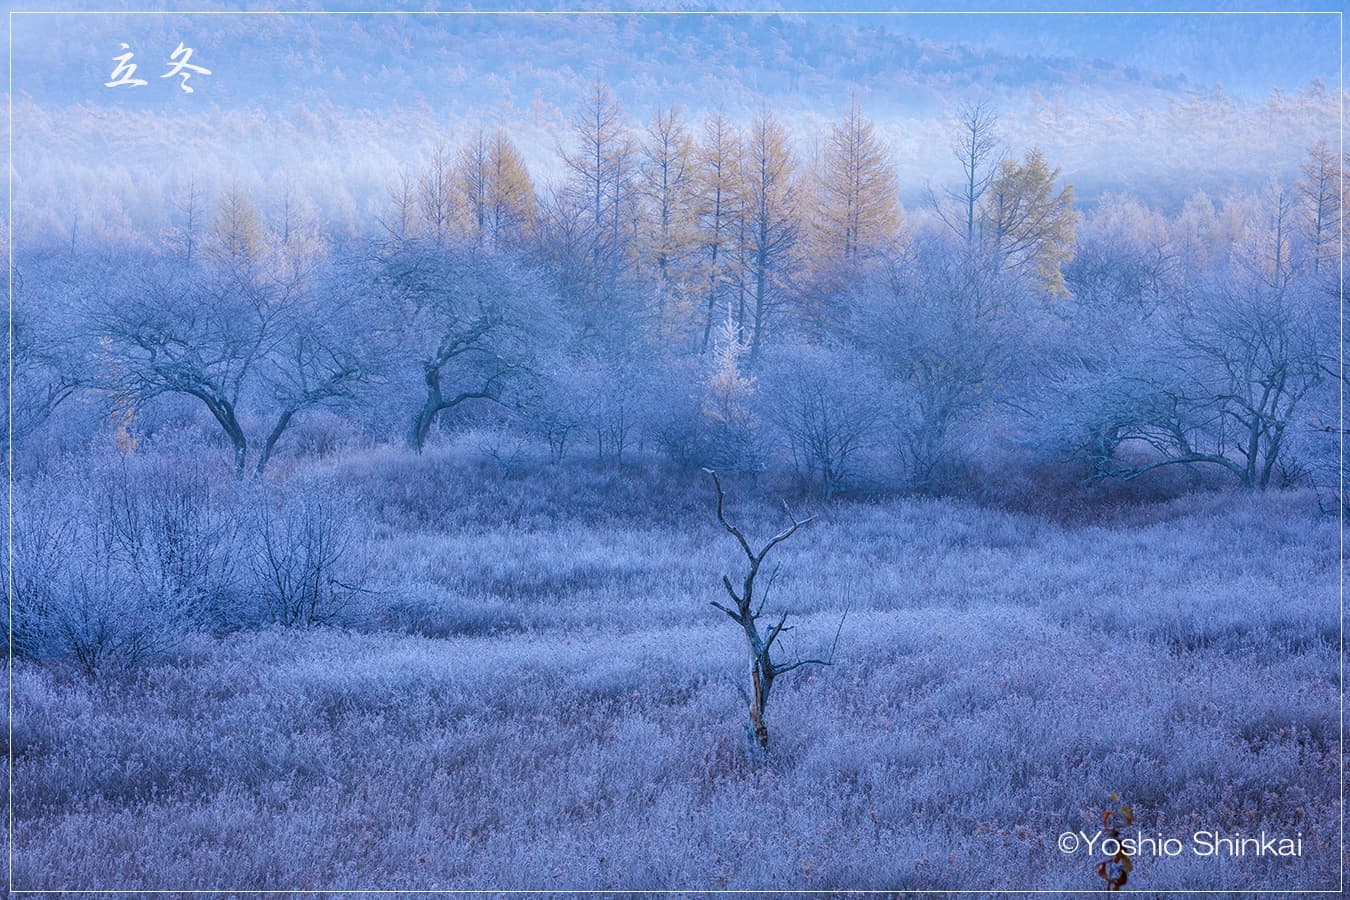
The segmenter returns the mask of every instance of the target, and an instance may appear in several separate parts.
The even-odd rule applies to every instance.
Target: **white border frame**
[[[19,896],[34,893],[147,893],[237,893],[242,896],[269,893],[380,895],[399,893],[472,893],[592,895],[719,893],[803,893],[810,895],[894,893],[1103,893],[1102,888],[1077,891],[1038,891],[1034,889],[953,889],[949,891],[862,889],[817,892],[812,889],[757,888],[732,891],[701,889],[664,889],[660,891],[559,891],[555,889],[492,891],[485,889],[415,889],[356,891],[341,888],[313,889],[260,889],[256,891],[222,888],[175,891],[168,889],[15,889],[14,881],[14,16],[631,16],[1115,16],[1336,16],[1336,92],[1341,105],[1339,136],[1339,164],[1341,168],[1341,196],[1345,198],[1345,12],[1334,9],[1065,9],[771,9],[547,9],[306,9],[53,9],[10,9],[7,26],[7,131],[5,218],[8,298],[7,347],[7,442],[5,446],[5,550],[8,562],[5,572],[7,651],[5,658],[5,693],[7,697],[7,802],[5,806],[5,889]],[[1337,527],[1339,565],[1335,584],[1339,615],[1339,678],[1341,682],[1341,709],[1339,713],[1339,780],[1341,784],[1341,822],[1339,826],[1339,886],[1301,891],[1222,891],[1186,891],[1174,888],[1151,892],[1132,887],[1121,893],[1223,893],[1230,896],[1251,893],[1344,893],[1345,881],[1345,510],[1340,510]],[[1345,207],[1344,203],[1337,224],[1339,244],[1339,384],[1336,388],[1336,408],[1339,418],[1338,507],[1345,485]]]

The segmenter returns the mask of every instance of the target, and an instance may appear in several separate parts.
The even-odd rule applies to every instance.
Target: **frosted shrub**
[[[763,378],[762,405],[790,452],[797,475],[805,484],[819,487],[829,494],[853,478],[880,419],[877,384],[883,379],[860,358],[833,348],[802,345],[786,347],[771,356]]]
[[[252,520],[253,530],[248,566],[249,584],[256,619],[287,625],[302,625],[335,622],[354,612],[354,601],[365,592],[358,555],[362,542],[350,515],[355,498],[335,486],[314,480],[300,479],[290,483],[260,490]]]
[[[67,576],[48,584],[50,589],[29,594],[35,602],[26,617],[29,648],[36,656],[69,660],[90,678],[126,671],[160,657],[174,646],[187,629],[189,610],[181,597],[170,594],[155,594],[144,591],[135,572],[122,561],[110,558],[105,547],[97,547],[71,561],[61,574]]]
[[[192,625],[216,629],[229,627],[236,596],[239,558],[243,549],[242,519],[236,481],[219,466],[164,456],[123,467],[123,475],[102,486],[101,502],[107,503],[107,517],[121,552],[131,563],[145,592],[179,598]]]
[[[584,433],[594,449],[596,461],[604,465],[621,466],[638,442],[645,388],[641,375],[630,358],[588,360],[580,371],[579,381],[584,396],[590,399],[584,419]]]
[[[561,355],[547,362],[547,373],[532,380],[521,393],[520,406],[528,427],[548,445],[550,463],[561,463],[577,443],[585,438],[583,433],[595,401],[592,393],[578,388],[578,377],[586,370],[573,359]]]
[[[29,657],[70,660],[90,676],[134,667],[164,654],[186,630],[223,625],[235,596],[236,562],[240,547],[239,522],[232,478],[208,465],[168,454],[118,458],[84,467],[59,465],[36,480],[15,484],[14,608],[16,652]]]
[[[336,621],[353,612],[353,600],[363,593],[359,552],[363,544],[351,521],[351,494],[310,479],[271,485],[241,482],[216,458],[177,445],[96,462],[60,462],[40,476],[17,483],[15,488],[14,615],[15,651],[26,658],[68,661],[91,677],[128,670],[163,658],[188,632],[227,632],[264,623],[307,624]]]
[[[713,464],[716,447],[714,422],[705,415],[702,401],[704,390],[700,366],[668,362],[653,379],[653,396],[645,415],[644,430],[650,434],[654,444],[664,457],[680,468],[691,469]]]
[[[728,472],[757,473],[763,468],[764,454],[763,440],[753,406],[757,390],[755,378],[748,372],[748,361],[744,359],[748,351],[729,314],[718,338],[718,345],[710,360],[703,390],[702,412],[710,438],[711,448],[708,461],[712,468]]]
[[[296,456],[308,458],[321,458],[330,457],[348,445],[357,441],[357,437],[350,434],[351,422],[336,413],[326,410],[316,410],[296,419],[289,436],[289,448]]]

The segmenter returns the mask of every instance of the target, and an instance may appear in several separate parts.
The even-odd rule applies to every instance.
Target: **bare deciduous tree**
[[[884,377],[864,360],[852,355],[846,347],[832,346],[789,345],[770,355],[763,380],[763,393],[768,418],[783,436],[804,486],[817,488],[829,496],[857,474],[858,461],[877,428],[882,413],[876,397]]]
[[[17,443],[49,419],[56,410],[90,381],[86,356],[63,333],[58,321],[65,304],[53,303],[51,294],[69,294],[71,289],[60,276],[50,277],[46,271],[48,290],[37,296],[27,286],[21,272],[16,269],[12,276],[12,306],[10,336],[10,364],[5,373],[10,402],[0,413],[6,417],[12,440]],[[71,272],[74,267],[63,262],[59,270],[73,280],[81,276]],[[0,240],[0,252],[7,250]]]
[[[1263,490],[1274,485],[1291,426],[1324,376],[1318,366],[1318,334],[1305,302],[1266,290],[1222,286],[1211,296],[1200,296],[1166,328],[1171,333],[1133,362],[1120,361],[1099,375],[1075,373],[1077,404],[1087,410],[1076,448],[1090,462],[1092,481],[1113,477],[1128,480],[1165,466],[1205,464],[1226,468],[1245,490]],[[1120,454],[1129,442],[1153,451],[1145,458],[1127,459]]]
[[[964,103],[957,111],[957,135],[951,150],[962,168],[963,178],[959,189],[948,191],[948,196],[955,208],[951,213],[946,210],[943,203],[929,190],[929,199],[935,210],[952,231],[969,245],[973,245],[978,235],[978,212],[981,199],[997,173],[1000,160],[997,130],[998,114],[992,107],[982,102]]]
[[[508,255],[497,254],[462,243],[442,247],[416,242],[382,260],[378,280],[388,314],[401,343],[394,352],[411,364],[422,399],[409,424],[408,445],[420,453],[439,414],[476,400],[501,403],[508,384],[531,373],[530,352],[535,343],[534,332],[552,327],[549,296],[527,268]]]
[[[717,474],[713,469],[704,469],[712,478],[717,495],[716,512],[718,521],[726,531],[736,539],[749,564],[738,593],[729,576],[723,576],[722,583],[732,602],[732,607],[710,600],[712,606],[724,613],[743,630],[748,653],[753,694],[747,697],[749,709],[751,739],[762,750],[768,748],[768,733],[765,712],[773,683],[778,676],[807,665],[832,666],[834,650],[843,624],[842,617],[829,655],[825,658],[774,659],[774,647],[781,637],[793,629],[786,624],[787,613],[780,614],[776,623],[765,630],[760,627],[759,620],[764,608],[765,597],[756,598],[755,586],[765,559],[773,548],[794,535],[800,528],[813,520],[814,516],[799,520],[785,506],[791,525],[776,534],[758,551],[754,550],[744,532],[729,522],[724,515],[724,492]]]
[[[1026,330],[1026,301],[1018,280],[1005,274],[990,257],[965,253],[945,240],[921,240],[915,244],[915,264],[896,272],[888,284],[857,298],[854,331],[856,343],[870,351],[889,385],[889,417],[894,426],[895,443],[913,489],[937,490],[960,464],[959,430],[1010,395],[1020,367],[1018,356]]]
[[[224,195],[208,242],[202,244],[201,264],[190,268],[149,258],[110,282],[103,292],[89,299],[88,326],[99,347],[100,382],[119,404],[135,407],[163,394],[195,398],[207,409],[231,444],[237,473],[243,474],[250,451],[260,447],[255,469],[261,475],[282,436],[301,412],[354,400],[356,388],[371,376],[369,360],[358,339],[364,328],[357,315],[361,293],[334,289],[342,273],[333,271],[317,229],[304,226],[291,202],[283,231],[267,231],[248,197],[236,187]],[[264,435],[250,434],[250,414],[258,412],[272,420]]]

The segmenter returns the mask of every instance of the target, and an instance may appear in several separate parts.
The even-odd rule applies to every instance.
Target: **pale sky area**
[[[958,171],[949,151],[951,111],[963,100],[985,99],[1001,110],[1003,139],[1012,153],[1039,146],[1087,204],[1106,191],[1130,191],[1157,205],[1174,206],[1192,191],[1254,190],[1271,177],[1291,177],[1312,140],[1339,140],[1339,20],[1327,14],[1122,15],[803,15],[795,4],[768,15],[20,15],[13,18],[15,230],[18,243],[59,239],[79,213],[82,231],[112,239],[164,228],[174,194],[189,177],[217,187],[235,179],[267,196],[289,180],[337,229],[368,229],[400,169],[413,171],[439,142],[455,147],[480,125],[502,124],[523,149],[537,182],[560,176],[556,149],[588,83],[600,77],[612,84],[632,126],[641,126],[655,106],[678,105],[694,125],[711,109],[745,121],[764,104],[785,120],[803,155],[854,93],[894,150],[905,205],[921,206],[927,187],[950,184]],[[161,76],[180,41],[211,74],[192,77],[190,94]],[[128,44],[145,86],[107,88],[122,43]]]

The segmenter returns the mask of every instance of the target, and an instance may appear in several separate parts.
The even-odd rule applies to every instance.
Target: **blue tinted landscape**
[[[1336,890],[1341,875],[1340,640],[1342,173],[1339,16],[1315,12],[1210,15],[811,13],[791,5],[741,15],[714,8],[373,15],[334,5],[286,15],[218,6],[200,14],[17,14],[11,17],[11,529],[12,889],[93,891]]]

